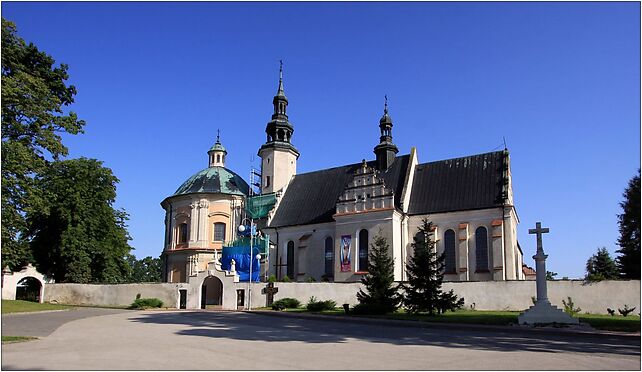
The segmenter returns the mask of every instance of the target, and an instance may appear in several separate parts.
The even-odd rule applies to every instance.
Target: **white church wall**
[[[396,212],[394,209],[382,210],[336,216],[335,255],[335,282],[358,282],[363,275],[358,272],[364,272],[368,269],[359,267],[359,233],[363,228],[368,231],[368,250],[374,236],[380,233],[386,238],[390,245],[390,249],[394,251],[394,245],[395,237],[393,232],[393,228]],[[340,259],[341,249],[341,237],[345,235],[351,235],[350,256],[351,262],[350,271],[342,272]],[[397,217],[397,227],[400,228],[400,222]]]
[[[324,259],[325,240],[327,236],[334,238],[335,234],[334,223],[317,224],[287,227],[278,229],[278,243],[277,238],[276,229],[263,229],[268,234],[270,234],[271,240],[278,248],[278,260],[276,251],[270,251],[270,260],[269,275],[277,275],[277,270],[274,264],[279,264],[283,265],[287,264],[287,245],[290,240],[294,243],[294,271],[295,277],[290,279],[297,281],[304,281],[311,277],[320,282],[325,270]],[[285,276],[287,272],[287,266],[281,266],[281,277]],[[305,235],[311,235],[302,242],[300,239]]]
[[[464,244],[461,240],[461,235],[460,224],[468,224],[465,232],[467,240],[463,241],[467,244],[468,258],[468,267],[465,268],[468,275],[468,280],[473,281],[488,281],[493,280],[492,269],[498,259],[493,257],[492,240],[492,221],[498,219],[502,219],[502,210],[498,208],[444,213],[439,213],[428,215],[414,215],[409,217],[408,226],[408,241],[406,247],[406,260],[413,256],[413,251],[411,244],[416,233],[424,218],[426,218],[437,226],[437,251],[441,254],[444,250],[443,234],[450,229],[454,230],[458,235],[457,246]],[[485,227],[488,234],[488,260],[489,272],[478,272],[476,269],[476,257],[475,253],[476,249],[475,230],[481,226]],[[461,273],[463,268],[460,263],[467,261],[460,257],[463,250],[460,246],[456,251],[457,272]],[[461,280],[459,273],[445,276],[445,280]]]

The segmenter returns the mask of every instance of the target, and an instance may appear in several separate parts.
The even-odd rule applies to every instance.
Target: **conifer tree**
[[[463,306],[464,298],[459,299],[452,290],[446,293],[442,292],[441,287],[443,282],[445,254],[437,255],[435,247],[435,242],[432,222],[424,219],[418,233],[414,238],[412,245],[414,252],[406,266],[408,280],[402,287],[404,291],[403,304],[410,313],[427,312],[432,315],[448,310],[454,310]]]
[[[383,314],[393,312],[398,308],[401,300],[398,294],[397,286],[394,285],[394,261],[389,252],[389,245],[385,237],[380,232],[373,239],[368,265],[368,274],[362,277],[361,282],[365,287],[365,291],[361,290],[356,294],[360,304],[355,307],[355,311],[364,313]]]
[[[622,214],[618,215],[618,219],[620,235],[618,242],[621,248],[617,251],[620,255],[617,258],[617,265],[622,278],[629,279],[640,279],[640,208],[641,204],[640,199],[640,171],[638,168],[638,174],[630,180],[628,186],[623,195],[625,199],[620,204],[623,210]]]
[[[601,248],[598,248],[597,253],[592,256],[587,260],[586,267],[587,274],[586,275],[586,280],[591,281],[596,281],[614,279],[618,279],[618,270],[614,260],[611,257],[605,246]]]

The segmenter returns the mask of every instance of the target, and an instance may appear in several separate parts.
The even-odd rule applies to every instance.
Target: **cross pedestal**
[[[549,232],[549,228],[541,228],[541,222],[536,222],[536,229],[529,229],[529,234],[537,234],[537,251],[533,258],[536,262],[536,277],[537,299],[534,305],[518,316],[519,325],[528,324],[532,325],[537,324],[549,324],[553,323],[564,324],[579,324],[579,320],[572,317],[560,309],[550,304],[547,295],[546,268],[546,259],[548,256],[544,254],[542,242],[542,235]]]

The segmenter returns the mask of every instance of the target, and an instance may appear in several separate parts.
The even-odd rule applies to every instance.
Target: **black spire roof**
[[[295,147],[291,144],[291,140],[294,130],[293,126],[289,121],[287,114],[288,99],[285,95],[283,87],[283,64],[280,60],[279,82],[277,93],[274,97],[273,100],[274,111],[269,122],[267,123],[265,132],[267,136],[265,145],[264,143],[259,150],[259,156],[263,149],[270,148],[281,148],[290,150],[295,153],[298,158],[299,154]]]

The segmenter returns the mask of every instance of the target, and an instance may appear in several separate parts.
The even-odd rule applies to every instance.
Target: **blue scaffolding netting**
[[[241,282],[245,282],[249,281],[250,275],[250,257],[252,257],[251,269],[252,282],[258,282],[260,277],[260,261],[256,257],[258,252],[257,247],[253,247],[254,256],[250,254],[250,246],[245,246],[223,247],[221,261],[221,269],[229,271],[231,268],[231,264],[232,258],[235,262],[235,269]]]

